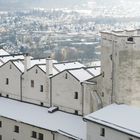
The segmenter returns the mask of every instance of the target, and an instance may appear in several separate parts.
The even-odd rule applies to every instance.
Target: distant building
[[[139,121],[140,115],[140,109],[138,108],[131,107],[126,105],[122,105],[112,104],[98,111],[93,113],[86,116],[85,117],[84,119],[87,123],[87,140],[128,140],[139,140],[140,138],[140,125]]]

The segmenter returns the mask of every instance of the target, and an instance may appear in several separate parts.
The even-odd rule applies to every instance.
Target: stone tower
[[[138,30],[134,30],[128,31],[127,30],[123,31],[101,32],[102,38],[102,55],[101,59],[102,79],[102,91],[101,91],[104,96],[104,97],[103,101],[105,106],[106,105],[115,102],[120,104],[123,103],[127,104],[132,105],[140,106],[140,31]]]

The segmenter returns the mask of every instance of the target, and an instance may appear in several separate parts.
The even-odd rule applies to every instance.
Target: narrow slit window
[[[74,99],[78,99],[78,92],[75,92]]]
[[[65,77],[65,79],[68,79],[68,74],[66,72]]]
[[[100,132],[100,136],[103,136],[104,138],[105,134],[105,128],[101,128]]]
[[[6,79],[6,85],[10,84],[9,83],[9,79],[7,77]]]
[[[31,87],[34,87],[34,80],[31,80]]]
[[[43,85],[40,85],[40,92],[43,92]]]

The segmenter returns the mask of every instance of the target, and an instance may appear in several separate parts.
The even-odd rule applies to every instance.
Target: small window
[[[104,77],[104,72],[102,72],[102,77]]]
[[[10,69],[12,69],[12,65],[10,63]]]
[[[2,135],[0,135],[0,140],[2,140]]]
[[[42,107],[44,105],[42,101],[40,104]]]
[[[34,87],[34,80],[31,80],[31,87]]]
[[[75,110],[75,115],[78,115],[78,110]]]
[[[2,121],[0,121],[0,127],[2,127]]]
[[[78,99],[78,92],[75,92],[74,99]]]
[[[100,132],[100,136],[103,136],[104,138],[105,134],[105,128],[101,128]]]
[[[6,85],[10,84],[9,83],[9,79],[7,77],[6,79]]]
[[[112,55],[110,55],[110,59],[112,60]]]
[[[39,133],[39,137],[38,138],[39,140],[43,140],[43,134],[41,133]]]
[[[66,72],[65,77],[65,79],[68,79],[68,74]]]
[[[37,75],[38,71],[36,68],[36,73]]]
[[[43,85],[40,85],[40,92],[43,92]]]
[[[102,92],[101,96],[104,97],[104,92]]]
[[[9,95],[7,93],[6,98],[9,98]]]
[[[132,42],[134,41],[133,38],[133,37],[130,37],[126,40]]]
[[[19,133],[19,126],[16,126],[15,124],[14,131],[14,132]]]
[[[33,138],[37,138],[37,133],[34,131],[32,131],[32,136]]]
[[[129,140],[133,140],[133,138],[129,138]]]

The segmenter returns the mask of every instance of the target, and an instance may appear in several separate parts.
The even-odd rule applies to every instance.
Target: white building
[[[21,61],[17,60],[15,61],[9,61],[5,63],[2,66],[1,64],[0,71],[0,92],[1,96],[3,96],[15,99],[21,100],[22,84],[21,80],[22,78],[22,74],[24,70],[24,66]]]
[[[48,113],[48,109],[47,108],[29,104],[21,102],[3,98],[1,96],[0,101],[0,139],[5,140],[11,140],[9,139],[16,140],[31,140],[35,139],[42,140],[86,140],[86,124],[83,120],[82,117],[69,114],[59,111],[57,111],[53,113]]]
[[[101,51],[102,49],[101,61],[102,81],[101,85],[102,89],[100,92],[105,95],[104,98],[104,105],[106,105],[115,102],[119,103],[123,103],[133,105],[140,106],[140,87],[139,89],[140,81],[140,66],[139,68],[140,60],[140,31],[138,30],[135,30],[131,31],[123,31],[103,32],[101,33],[102,37],[102,46]]]
[[[94,86],[86,82],[85,81],[94,77],[95,76],[94,74],[100,73],[100,69],[90,68],[75,68],[71,69],[68,69],[61,72],[55,75],[50,78],[51,79],[50,84],[51,82],[51,94],[50,92],[51,98],[50,96],[52,103],[51,101],[51,106],[55,106],[64,111],[81,115],[87,114],[93,111],[90,103],[90,95],[92,91],[89,87],[87,91],[87,85]],[[94,84],[93,82],[92,84]]]
[[[87,140],[139,140],[140,138],[140,125],[139,121],[140,115],[140,109],[138,108],[131,107],[127,105],[123,105],[112,104],[98,111],[88,115],[83,119],[87,122]]]

